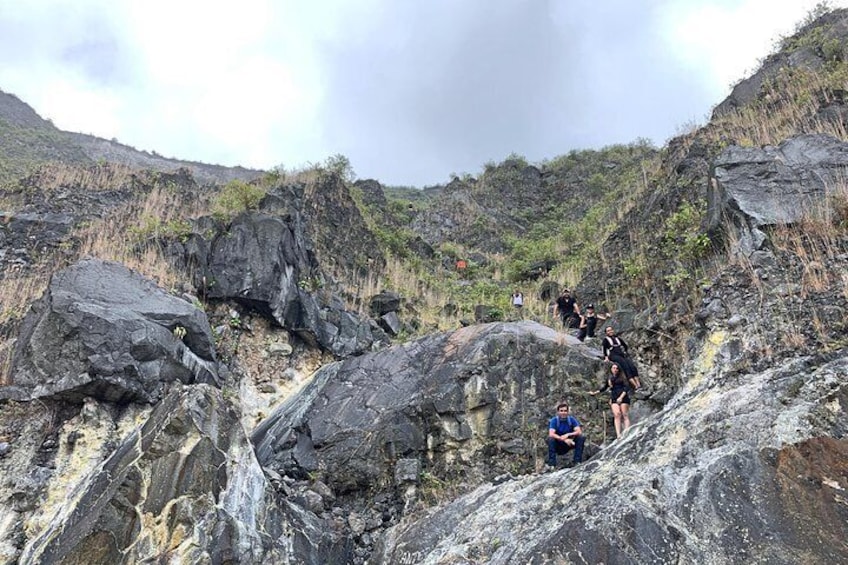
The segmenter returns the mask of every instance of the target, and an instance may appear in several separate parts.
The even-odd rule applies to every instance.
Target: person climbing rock
[[[570,290],[566,288],[556,300],[555,314],[559,314],[564,329],[576,327],[579,322],[580,311],[575,298],[571,295]]]
[[[591,338],[595,338],[595,331],[598,319],[607,320],[611,315],[610,313],[602,314],[597,314],[593,304],[586,305],[586,312],[580,316],[580,321],[579,330],[577,336],[578,340],[583,341],[588,337]]]
[[[628,380],[618,365],[614,363],[611,367],[611,373],[604,385],[599,389],[588,393],[593,396],[610,389],[610,405],[613,416],[616,438],[618,438],[630,427],[629,408],[631,401],[629,396],[630,388]]]
[[[605,337],[602,343],[603,355],[606,361],[617,364],[624,373],[630,382],[634,390],[638,390],[641,386],[638,370],[635,364],[630,358],[628,350],[628,346],[624,340],[617,336],[614,330],[610,325],[605,328]]]
[[[563,401],[557,407],[557,415],[550,420],[549,427],[549,432],[547,440],[548,446],[548,453],[546,464],[550,467],[556,467],[556,455],[564,455],[574,449],[573,464],[578,464],[582,462],[585,439],[580,422],[573,416],[569,415],[569,405]]]

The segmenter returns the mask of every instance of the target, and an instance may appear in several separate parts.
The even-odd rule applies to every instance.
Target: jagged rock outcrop
[[[94,260],[85,260],[54,275],[43,297],[34,304],[22,323],[12,360],[10,385],[0,388],[0,399],[30,400],[37,398],[52,397],[77,402],[88,396],[114,402],[155,402],[161,398],[167,384],[176,381],[187,383],[200,382],[214,384],[218,383],[218,370],[213,337],[204,313],[186,301],[168,294],[153,283],[119,264]]]
[[[169,393],[142,424],[129,431],[103,461],[69,488],[65,497],[54,504],[51,514],[31,521],[18,563],[76,563],[99,564],[161,560],[190,563],[342,563],[348,561],[349,544],[336,538],[313,514],[278,497],[262,472],[238,420],[238,414],[217,389],[204,385],[194,385]],[[58,458],[65,459],[67,451],[84,450],[85,439],[96,442],[99,406],[88,403],[76,426],[67,426]]]
[[[747,562],[779,563],[840,562],[848,560],[845,491],[848,487],[848,428],[843,417],[848,395],[848,353],[801,359],[757,374],[727,370],[748,354],[734,335],[719,330],[708,337],[701,355],[686,367],[688,381],[662,412],[631,429],[627,435],[584,465],[541,477],[529,476],[499,485],[487,484],[457,500],[420,516],[408,516],[386,534],[370,563],[436,563],[474,561],[496,564],[519,563],[639,563],[698,562],[720,564]]]
[[[369,350],[376,340],[369,321],[344,309],[340,300],[327,293],[313,293],[306,290],[320,284],[321,273],[309,238],[306,233],[305,218],[294,210],[284,214],[258,212],[242,214],[227,225],[207,217],[198,222],[195,231],[185,243],[171,242],[171,253],[184,265],[193,270],[200,294],[208,299],[237,301],[269,317],[282,327],[341,357]]]
[[[738,250],[749,255],[758,249],[767,237],[759,228],[766,226],[796,223],[804,217],[823,213],[827,206],[827,199],[841,190],[848,170],[848,144],[824,134],[809,134],[786,139],[777,147],[751,148],[733,146],[726,149],[715,159],[709,193],[709,229],[714,230],[731,225],[738,229]]]

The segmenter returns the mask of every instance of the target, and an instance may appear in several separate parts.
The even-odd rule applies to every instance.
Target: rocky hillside
[[[367,181],[351,184],[340,160],[293,177],[277,174],[211,187],[185,169],[169,174],[106,163],[49,165],[2,188],[0,235],[0,561],[8,564],[153,562],[238,563],[839,563],[848,561],[848,429],[844,417],[848,394],[848,184],[848,137],[842,109],[848,71],[848,11],[835,11],[805,25],[720,107],[707,125],[674,140],[659,152],[641,143],[573,154],[535,166],[514,158],[414,196]],[[573,284],[581,301],[605,302],[634,351],[646,388],[632,404],[632,427],[615,440],[606,397],[589,395],[609,373],[594,338],[582,343],[532,308],[544,284]],[[564,398],[583,425],[588,443],[582,465],[545,469],[547,420]],[[468,303],[491,307],[512,283],[529,288],[525,320],[479,323],[451,315]],[[6,99],[9,125],[30,132],[43,126],[35,113]],[[425,319],[435,309],[454,326],[436,332]],[[455,259],[470,258],[469,271],[456,273]],[[518,260],[541,260],[535,270]]]
[[[250,180],[258,177],[261,172],[240,167],[230,167],[179,160],[135,149],[116,140],[108,140],[89,135],[59,130],[50,122],[42,118],[27,104],[12,94],[0,91],[0,173],[0,182],[12,181],[31,172],[41,164],[52,163],[86,165],[105,162],[127,166],[132,168],[172,173],[182,168],[189,170],[196,179],[203,183],[224,183],[236,179]]]

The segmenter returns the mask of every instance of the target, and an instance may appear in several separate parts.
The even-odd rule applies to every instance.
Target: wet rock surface
[[[196,385],[170,393],[150,414],[144,423],[132,430],[113,449],[112,453],[62,502],[50,522],[28,540],[20,556],[20,563],[113,563],[125,561],[142,561],[166,554],[183,562],[247,562],[312,563],[347,562],[345,540],[335,540],[315,516],[277,496],[267,481],[238,422],[238,414],[212,386]]]

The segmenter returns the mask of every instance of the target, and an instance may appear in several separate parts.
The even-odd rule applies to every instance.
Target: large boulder
[[[395,312],[399,310],[401,303],[401,297],[398,293],[391,291],[383,291],[371,297],[370,302],[370,309],[373,316],[378,317],[391,312]]]
[[[741,250],[749,255],[758,249],[766,238],[761,227],[798,222],[805,214],[814,214],[825,209],[827,199],[834,189],[843,183],[848,164],[848,144],[825,134],[808,134],[787,139],[778,146],[769,146],[762,148],[749,148],[734,146],[725,149],[715,160],[708,195],[709,228],[714,231],[728,221],[737,228]]]
[[[738,356],[738,344],[723,331],[709,337],[701,355],[687,366],[689,380],[661,414],[633,427],[625,436],[583,466],[546,475],[528,476],[498,485],[487,483],[467,495],[421,515],[409,515],[386,534],[371,559],[371,564],[468,562],[505,563],[832,563],[848,561],[848,525],[844,494],[848,486],[848,430],[843,410],[848,400],[848,352],[843,351],[833,359],[802,358],[754,375],[730,371],[727,361]]]
[[[217,384],[218,378],[214,341],[205,313],[184,300],[170,295],[151,281],[119,264],[97,260],[85,260],[53,275],[44,296],[36,302],[24,319],[12,359],[10,385],[0,388],[0,398],[23,400],[52,397],[78,402],[87,396],[114,402],[155,402],[160,399],[167,384],[175,381]]]
[[[392,489],[397,460],[417,459],[427,472],[444,480],[477,481],[506,472],[527,472],[542,462],[546,422],[560,398],[570,398],[578,416],[586,419],[587,430],[600,443],[604,408],[597,409],[585,392],[597,386],[600,353],[535,322],[479,325],[425,338],[323,367],[300,393],[290,398],[251,434],[261,463],[285,476],[301,477],[319,475],[340,494]]]
[[[198,385],[172,391],[152,412],[147,420],[129,433],[100,466],[87,476],[59,505],[52,517],[31,523],[19,563],[70,563],[107,564],[126,562],[158,562],[167,554],[167,562],[194,563],[265,563],[322,564],[350,562],[350,543],[332,538],[327,525],[313,514],[277,496],[259,466],[235,410],[214,387]]]

